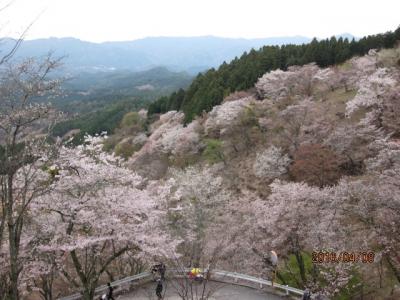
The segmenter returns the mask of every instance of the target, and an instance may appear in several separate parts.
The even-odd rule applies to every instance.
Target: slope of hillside
[[[204,111],[209,111],[216,105],[220,104],[225,96],[233,92],[248,89],[252,87],[260,76],[266,72],[271,70],[278,69],[286,70],[290,65],[301,65],[313,62],[322,67],[341,63],[355,55],[364,55],[371,49],[389,48],[395,46],[396,40],[400,40],[400,27],[395,32],[391,32],[365,37],[357,41],[333,37],[329,39],[318,41],[315,38],[311,43],[303,45],[266,46],[257,51],[252,50],[248,53],[244,53],[241,57],[234,60],[228,64],[224,63],[217,69],[211,69],[206,72],[199,74],[188,89],[186,90],[180,105],[176,106],[173,99],[161,98],[150,106],[149,111],[150,114],[161,113],[171,110],[182,110],[185,114],[185,122],[191,121],[196,116],[200,115]]]
[[[186,72],[172,72],[165,68],[158,67],[147,71],[133,73],[129,71],[123,72],[113,72],[83,73],[66,80],[63,86],[63,95],[50,100],[55,107],[63,112],[63,119],[58,121],[52,131],[53,136],[63,136],[71,131],[75,133],[74,143],[81,143],[85,134],[93,134],[105,131],[111,134],[121,121],[124,114],[132,110],[138,110],[148,107],[149,103],[158,97],[167,95],[176,89],[188,87],[192,79]]]
[[[185,125],[183,112],[171,111],[162,115],[149,126],[143,113],[121,124],[118,134],[109,138],[106,144],[109,148],[116,145],[117,153],[129,158],[128,163],[134,171],[162,186],[174,185],[166,199],[170,213],[169,225],[172,233],[183,239],[192,228],[202,244],[199,256],[219,248],[218,263],[223,267],[257,275],[272,276],[271,266],[257,255],[262,251],[277,250],[281,260],[278,269],[279,282],[303,288],[307,287],[332,299],[357,299],[367,294],[374,299],[389,299],[390,295],[399,295],[396,287],[400,282],[399,246],[400,194],[398,187],[400,164],[400,125],[398,120],[400,92],[400,47],[357,57],[337,66],[321,69],[315,64],[289,67],[287,71],[278,70],[266,73],[258,79],[254,93],[236,93],[208,112]],[[366,253],[365,258],[335,262],[332,257],[344,253]],[[317,261],[315,253],[322,253],[322,261]],[[197,212],[193,212],[193,202]]]

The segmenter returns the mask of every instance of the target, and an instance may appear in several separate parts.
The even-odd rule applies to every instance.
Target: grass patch
[[[223,161],[225,161],[225,159],[223,151],[223,142],[217,139],[207,139],[205,140],[206,146],[202,154],[202,157],[207,161],[212,164],[217,163]]]

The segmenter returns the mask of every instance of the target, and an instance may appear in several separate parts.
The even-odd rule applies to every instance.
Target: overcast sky
[[[270,1],[266,0],[16,0],[10,7],[0,12],[1,36],[14,36],[41,14],[30,30],[27,39],[54,37],[74,37],[84,40],[96,42],[124,40],[131,40],[151,36],[194,36],[211,35],[225,37],[259,38],[266,37],[301,35],[311,37],[328,37],[335,34],[348,33],[361,37],[361,36],[393,30],[400,25],[400,0],[274,0]],[[2,6],[10,1],[0,0]]]

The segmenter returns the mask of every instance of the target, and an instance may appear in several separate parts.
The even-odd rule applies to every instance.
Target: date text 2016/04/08
[[[317,252],[313,251],[312,254],[312,262],[320,264],[321,263],[355,263],[359,262],[364,263],[373,263],[375,258],[375,253],[371,251],[355,252],[331,252],[321,251]]]

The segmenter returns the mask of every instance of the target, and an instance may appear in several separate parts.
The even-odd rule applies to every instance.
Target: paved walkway
[[[209,299],[222,300],[279,300],[284,298],[255,289],[231,284],[212,282],[211,285],[207,286],[208,290],[212,290],[215,291]],[[116,300],[156,300],[155,291],[156,283],[150,283],[146,285],[139,287],[135,291],[123,296],[119,296]],[[178,300],[180,299],[177,293],[177,287],[170,282],[167,282],[165,288],[165,294],[163,299],[167,300]],[[194,287],[195,288],[194,295],[197,287],[197,294],[201,296],[203,286],[199,285]],[[194,296],[193,299],[198,299],[199,297]]]

